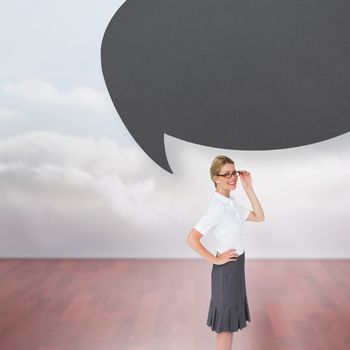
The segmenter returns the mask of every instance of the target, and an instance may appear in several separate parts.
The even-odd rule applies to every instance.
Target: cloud
[[[173,175],[164,172],[137,147],[123,147],[113,139],[76,136],[43,131],[30,132],[0,140],[0,256],[68,257],[72,256],[127,257],[170,257],[199,256],[184,243],[186,236],[205,209],[214,189],[210,180],[209,169],[212,160],[219,154],[226,154],[234,160],[238,168],[246,169],[251,172],[255,191],[264,208],[266,219],[264,223],[247,223],[244,235],[249,257],[349,257],[349,238],[346,231],[350,224],[347,209],[350,205],[349,191],[350,179],[349,148],[344,146],[349,135],[313,145],[293,149],[259,152],[250,152],[214,149],[181,141],[169,136],[165,139],[167,155],[174,170]],[[246,206],[251,206],[240,184],[234,194],[238,202]],[[213,253],[215,248],[215,239],[209,235],[202,241]]]
[[[134,248],[134,255],[148,254],[144,250],[150,231],[153,236],[156,227],[161,232],[173,219],[174,214],[162,204],[162,195],[157,195],[157,182],[147,165],[148,160],[138,148],[121,147],[117,142],[105,138],[79,137],[50,132],[31,132],[0,140],[0,191],[1,199],[0,210],[1,240],[0,255],[9,254],[39,255],[46,254],[63,256],[67,254],[83,255],[87,250],[92,254],[122,255]]]
[[[0,107],[0,119],[4,119],[3,120],[7,119],[11,119],[16,115],[16,111],[12,109],[8,108],[4,108]]]
[[[90,137],[78,137],[49,132],[32,132],[0,141],[0,175],[1,183],[6,185],[6,192],[9,193],[9,186],[15,191],[21,188],[22,194],[38,196],[41,190],[43,195],[50,193],[52,201],[61,200],[62,191],[68,194],[70,190],[73,198],[75,192],[87,191],[102,195],[109,200],[112,208],[118,211],[118,215],[135,223],[140,219],[144,225],[146,220],[157,220],[153,205],[148,200],[148,195],[154,191],[156,181],[148,174],[138,175],[143,163],[142,154],[137,148],[122,148],[115,141],[103,138],[97,139]],[[65,205],[69,206],[70,195],[68,195]],[[96,198],[92,198],[90,203],[94,206]],[[5,192],[5,185],[0,188]],[[87,204],[85,197],[83,205]]]
[[[86,86],[78,86],[66,92],[60,90],[50,82],[36,78],[26,80],[16,83],[9,83],[4,85],[2,90],[6,93],[12,96],[36,102],[55,105],[76,106],[86,109],[92,109],[98,111],[108,111],[113,110],[111,102],[107,91],[101,91],[92,87]]]
[[[0,107],[0,121],[3,122],[7,122],[17,120],[19,119],[23,120],[25,117],[22,113],[12,108]]]

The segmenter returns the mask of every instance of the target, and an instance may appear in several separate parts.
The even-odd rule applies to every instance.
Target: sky
[[[246,151],[219,149],[196,144],[165,135],[164,140],[169,163],[174,173],[170,174],[156,165],[134,140],[120,119],[111,101],[102,76],[100,50],[103,34],[112,16],[123,1],[35,1],[30,3],[4,0],[0,13],[0,41],[2,45],[0,86],[0,257],[62,257],[199,258],[198,254],[184,242],[187,235],[203,213],[214,190],[209,174],[210,163],[218,154],[225,154],[234,160],[237,169],[246,169],[251,173],[255,192],[265,212],[265,222],[245,222],[244,239],[247,258],[350,258],[349,224],[350,152],[350,133],[329,140],[295,148],[267,151]],[[236,200],[247,207],[251,204],[239,183],[234,193]],[[201,240],[214,255],[214,239],[209,234]]]

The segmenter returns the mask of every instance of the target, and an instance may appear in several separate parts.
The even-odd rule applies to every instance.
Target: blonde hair
[[[213,182],[215,186],[215,188],[217,187],[217,183],[214,180],[214,176],[218,174],[223,166],[228,163],[234,165],[234,161],[228,157],[224,155],[218,155],[212,162],[210,169],[210,175]]]

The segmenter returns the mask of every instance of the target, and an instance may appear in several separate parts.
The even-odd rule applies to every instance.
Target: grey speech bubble
[[[107,88],[117,112],[140,147],[162,168],[172,173],[165,153],[164,133],[194,143],[219,148],[243,150],[270,150],[300,146],[325,140],[348,132],[350,124],[350,0],[265,0],[127,0],[117,11],[106,28],[101,47],[102,69]]]

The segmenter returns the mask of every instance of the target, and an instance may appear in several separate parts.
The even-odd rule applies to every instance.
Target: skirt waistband
[[[237,256],[237,258],[238,258],[244,255],[245,254],[245,250],[243,253]],[[217,251],[216,256],[218,256],[219,252],[218,253]]]

